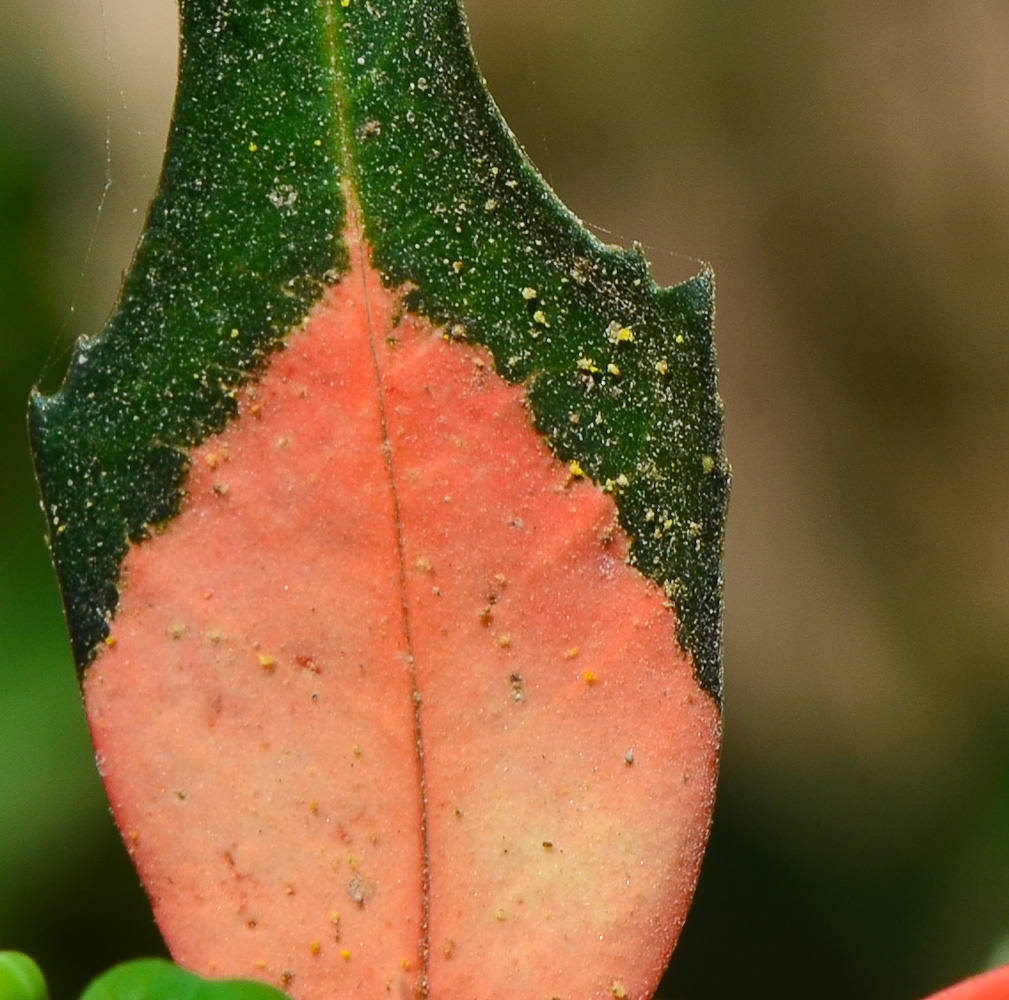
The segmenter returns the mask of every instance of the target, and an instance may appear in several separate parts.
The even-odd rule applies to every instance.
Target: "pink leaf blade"
[[[163,533],[128,554],[113,639],[85,676],[88,711],[114,808],[173,952],[182,963],[204,974],[260,977],[305,998],[396,991],[506,998],[533,990],[559,996],[648,996],[660,976],[689,904],[710,817],[720,731],[717,705],[696,683],[690,660],[677,646],[674,616],[657,587],[625,563],[627,547],[611,498],[557,461],[530,423],[522,390],[499,379],[486,354],[406,315],[370,270],[358,267],[337,286],[241,400],[239,419],[194,452],[184,511]],[[150,704],[159,706],[152,725],[135,725]]]
[[[1005,966],[970,978],[932,995],[928,1000],[1009,1000],[1009,966]]]

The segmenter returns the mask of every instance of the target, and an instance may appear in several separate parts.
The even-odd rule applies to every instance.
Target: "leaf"
[[[972,977],[931,996],[928,1000],[1006,1000],[1009,996],[1009,965]]]
[[[48,1000],[48,992],[44,977],[34,961],[22,953],[10,951],[0,951],[0,997],[4,1000]]]
[[[116,313],[100,338],[80,342],[60,394],[32,401],[31,430],[51,539],[96,749],[114,812],[175,959],[201,973],[262,978],[300,997],[347,995],[642,997],[653,991],[688,909],[710,821],[720,725],[720,562],[727,483],[714,364],[710,273],[660,291],[639,252],[601,246],[558,202],[517,147],[481,84],[456,0],[246,0],[183,0],[179,91],[161,184]]]
[[[263,984],[238,981],[209,982],[184,971],[164,960],[149,959],[134,961],[117,966],[96,979],[81,996],[81,1000],[282,1000],[284,995]]]

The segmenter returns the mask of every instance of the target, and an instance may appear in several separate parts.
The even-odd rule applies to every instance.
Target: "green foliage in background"
[[[98,978],[82,995],[81,1000],[284,1000],[284,994],[263,984],[241,981],[209,981],[184,971],[165,960],[138,960],[118,966]]]
[[[0,952],[0,1000],[48,1000],[48,993],[45,981],[40,969],[28,956],[17,952]]]
[[[162,959],[145,959],[119,965],[100,976],[90,984],[79,1000],[283,1000],[284,994],[263,984],[241,981],[209,981],[185,971]],[[41,970],[27,955],[15,952],[0,952],[0,1000],[48,1000],[47,986]]]

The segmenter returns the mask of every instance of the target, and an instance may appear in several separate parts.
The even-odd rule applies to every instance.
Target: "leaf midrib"
[[[357,189],[357,172],[344,75],[341,68],[335,0],[329,0],[325,6],[326,41],[332,77],[334,110],[337,122],[338,148],[334,151],[343,183],[346,212],[343,238],[346,242],[352,270],[355,262],[361,273],[361,291],[367,323],[367,332],[381,432],[383,462],[387,474],[395,521],[396,557],[400,595],[403,637],[410,676],[414,737],[419,785],[421,854],[420,861],[420,879],[421,901],[419,949],[419,974],[415,989],[415,996],[426,998],[429,992],[430,920],[430,870],[428,798],[422,719],[422,700],[413,646],[400,500],[395,474],[393,449],[390,437],[367,278],[370,265]]]

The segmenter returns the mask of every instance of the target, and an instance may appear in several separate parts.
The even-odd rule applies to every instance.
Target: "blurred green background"
[[[660,995],[681,1000],[912,999],[1007,955],[1009,931],[1009,3],[986,0],[883,5],[847,0],[789,3],[695,0],[467,0],[482,69],[515,131],[563,199],[609,241],[645,243],[658,278],[670,283],[711,260],[718,278],[718,344],[734,481],[726,557],[724,760],[714,834],[692,914]],[[7,4],[0,36],[0,695],[0,947],[28,949],[43,965],[60,1000],[114,960],[160,950],[142,893],[120,847],[94,771],[36,500],[25,435],[24,404],[31,385],[57,386],[74,336],[99,330],[114,298],[157,176],[174,83],[175,11],[172,0],[39,0]]]

